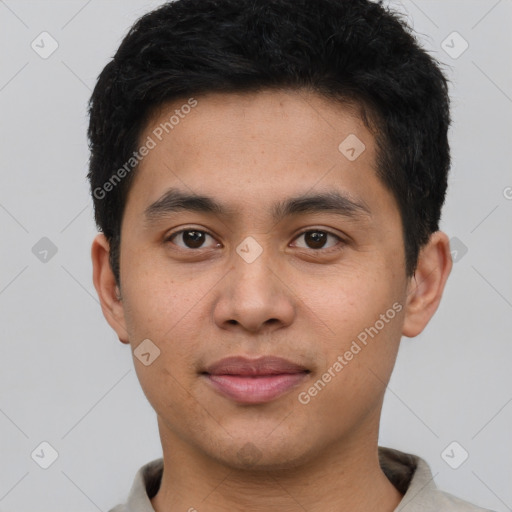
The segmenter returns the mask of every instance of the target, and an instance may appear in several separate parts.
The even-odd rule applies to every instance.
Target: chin
[[[283,439],[276,436],[273,440],[268,436],[259,436],[251,435],[249,439],[245,435],[235,440],[230,438],[229,445],[219,453],[209,453],[224,465],[237,470],[255,472],[269,472],[296,468],[308,463],[312,459],[313,447],[308,447],[303,436],[297,435]]]

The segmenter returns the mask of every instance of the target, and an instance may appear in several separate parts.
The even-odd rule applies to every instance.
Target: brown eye
[[[324,232],[313,231],[315,232],[309,232],[305,233],[305,241],[307,245],[311,248],[318,249],[322,248],[325,244],[327,240],[327,234]]]
[[[204,248],[203,245],[208,237],[214,240],[212,236],[205,232],[200,230],[192,229],[186,229],[175,233],[171,235],[168,239],[168,241],[172,241],[176,246],[186,249],[195,249]],[[181,238],[182,245],[173,241],[177,238],[178,242]]]
[[[301,233],[297,238],[298,241],[302,236],[306,245],[301,247],[304,248],[317,250],[324,249],[328,249],[337,245],[338,242],[343,242],[341,238],[334,234],[326,231],[320,230],[311,230]],[[335,239],[334,243],[327,247],[325,246],[330,236]]]

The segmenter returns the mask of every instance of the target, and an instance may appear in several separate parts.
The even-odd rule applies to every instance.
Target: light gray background
[[[0,68],[1,147],[0,200],[1,253],[0,270],[0,512],[105,511],[125,499],[137,468],[161,454],[155,416],[140,389],[128,347],[120,343],[103,318],[91,279],[90,245],[95,232],[87,181],[86,104],[98,74],[116,49],[132,22],[161,1],[44,1],[0,0],[2,64]],[[393,5],[406,14],[427,49],[449,66],[454,123],[450,133],[453,164],[441,228],[469,249],[455,264],[440,308],[426,330],[415,339],[404,338],[383,411],[380,444],[417,454],[429,461],[437,484],[448,492],[500,512],[512,509],[512,371],[512,235],[512,193],[511,152],[512,74],[510,69],[512,1],[394,1]],[[60,46],[48,59],[42,59],[30,46],[41,31],[48,31]],[[58,459],[45,471],[32,460],[31,453],[44,440],[58,451]],[[454,440],[468,451],[469,457],[457,470],[449,467],[440,454]],[[445,53],[440,44],[455,30],[469,43],[469,48],[455,60]],[[44,264],[32,253],[32,246],[46,236],[57,246],[57,253]]]

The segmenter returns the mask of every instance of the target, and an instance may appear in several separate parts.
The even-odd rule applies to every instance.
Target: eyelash
[[[294,239],[295,240],[307,233],[325,233],[339,240],[335,246],[329,247],[326,249],[321,248],[319,249],[301,248],[299,249],[308,250],[317,253],[321,252],[326,253],[338,250],[340,250],[339,244],[343,245],[348,242],[344,239],[328,230],[322,229],[313,229],[309,228],[298,233]],[[175,245],[172,241],[173,238],[182,233],[189,231],[193,231],[205,234],[215,239],[213,235],[207,231],[198,229],[192,228],[185,228],[170,234],[164,241],[173,243]],[[194,249],[192,248],[185,248],[177,246],[180,250],[197,252],[201,251],[201,248]]]

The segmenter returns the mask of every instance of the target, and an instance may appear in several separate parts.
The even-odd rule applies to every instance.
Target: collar
[[[455,512],[485,512],[485,510],[437,489],[429,466],[426,461],[419,456],[402,452],[398,450],[379,446],[378,453],[380,466],[388,479],[404,496],[394,512],[400,512],[405,509],[409,512],[437,512],[441,510],[449,510]],[[158,492],[163,470],[163,458],[158,458],[141,467],[137,473],[129,494],[126,505],[119,505],[109,512],[155,512],[149,500]]]

